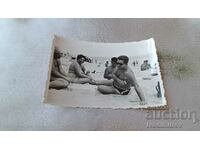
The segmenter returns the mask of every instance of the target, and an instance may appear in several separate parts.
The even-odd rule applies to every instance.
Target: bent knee
[[[97,90],[101,90],[102,88],[101,84],[100,86],[97,86]]]
[[[104,87],[105,86],[101,85],[97,87],[97,90],[102,93],[106,92],[105,91]]]
[[[70,82],[65,80],[64,79],[64,84],[69,85]]]
[[[70,83],[68,81],[64,81],[63,83],[63,87],[68,87]]]

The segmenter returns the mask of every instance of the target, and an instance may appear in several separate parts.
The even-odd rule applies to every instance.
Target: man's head
[[[86,57],[84,55],[80,54],[77,56],[77,62],[80,64],[84,63],[86,61]]]
[[[129,58],[127,56],[123,55],[122,55],[118,57],[117,64],[119,69],[126,69],[128,64]]]
[[[117,57],[112,57],[111,60],[111,65],[114,67],[118,66],[117,65],[117,59],[118,61]]]
[[[54,58],[56,59],[60,59],[62,56],[61,52],[59,51],[57,47],[55,47],[54,52]]]

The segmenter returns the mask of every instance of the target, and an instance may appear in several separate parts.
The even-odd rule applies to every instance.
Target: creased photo
[[[153,38],[146,40],[136,42],[118,43],[99,43],[82,41],[78,41],[66,38],[55,36],[52,48],[52,55],[51,66],[49,74],[48,93],[45,100],[45,103],[56,105],[69,107],[90,108],[108,108],[117,109],[140,108],[144,108],[165,106],[167,104],[160,70],[155,45]]]

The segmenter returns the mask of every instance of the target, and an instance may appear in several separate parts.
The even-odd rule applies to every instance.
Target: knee
[[[102,93],[103,93],[104,89],[103,91],[103,86],[101,85],[97,87],[97,90]]]
[[[62,79],[59,85],[60,88],[67,88],[69,84],[69,82],[63,79]]]
[[[97,90],[101,90],[101,86],[97,86]]]
[[[67,88],[69,86],[69,82],[68,81],[64,81],[63,83],[63,87]]]

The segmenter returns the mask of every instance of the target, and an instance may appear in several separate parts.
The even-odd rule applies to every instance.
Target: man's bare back
[[[58,89],[64,89],[68,87],[69,83],[68,78],[67,80],[66,74],[62,68],[61,63],[59,58],[56,59],[55,57],[53,60],[51,75],[49,88]]]

